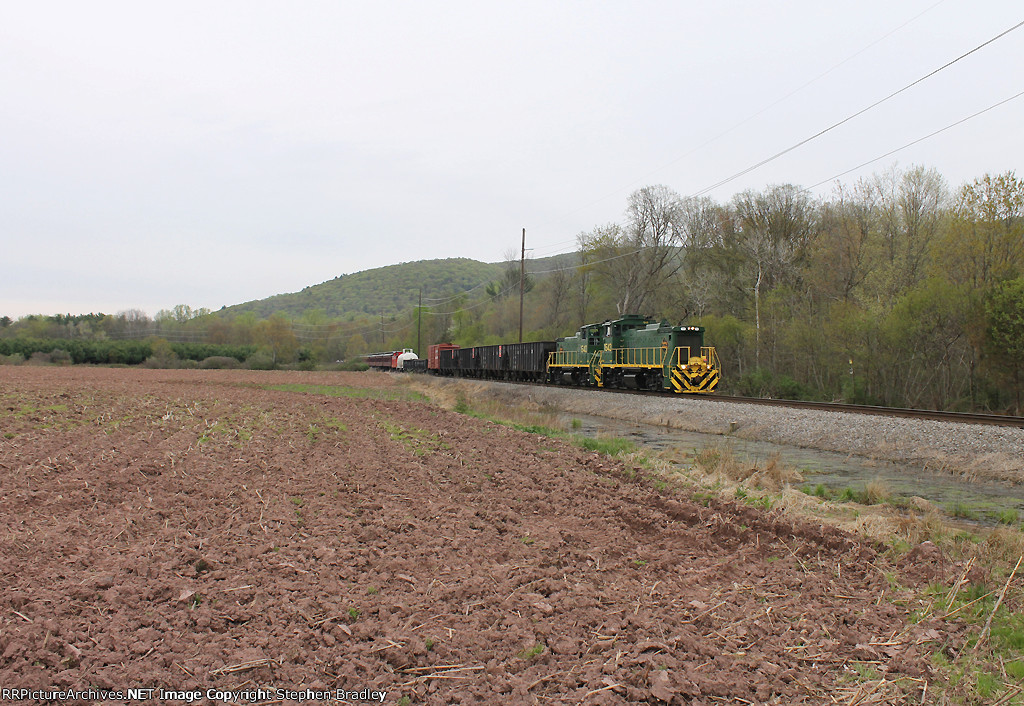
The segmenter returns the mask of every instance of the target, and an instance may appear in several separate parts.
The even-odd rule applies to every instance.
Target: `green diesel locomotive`
[[[692,326],[671,326],[667,322],[636,315],[626,315],[621,318],[581,327],[575,336],[557,339],[555,350],[550,353],[547,366],[549,382],[604,387],[632,387],[638,389],[669,391],[679,393],[711,393],[719,382],[721,367],[714,347],[704,346],[704,328]]]

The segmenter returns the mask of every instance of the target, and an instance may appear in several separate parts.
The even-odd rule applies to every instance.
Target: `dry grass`
[[[840,688],[836,690],[836,695],[840,700],[836,702],[845,706],[863,706],[876,705],[893,706],[897,704],[913,704],[924,703],[924,699],[927,693],[927,682],[922,679],[905,677],[892,680],[885,678],[864,681],[852,687]]]
[[[820,500],[801,491],[785,485],[781,490],[779,497],[774,507],[787,512],[804,517],[813,516],[820,519],[822,504]]]
[[[867,504],[872,505],[883,503],[891,499],[892,493],[888,485],[882,479],[876,478],[867,483],[865,487],[864,496]]]
[[[933,510],[922,514],[912,513],[908,515],[891,516],[879,519],[876,531],[871,534],[877,538],[894,537],[914,546],[925,541],[941,541],[948,532],[948,527],[939,513]]]
[[[763,465],[757,462],[743,462],[737,459],[730,448],[716,447],[701,449],[693,459],[694,467],[706,476],[718,476],[722,479],[750,488],[774,491],[779,491],[792,483],[803,481],[803,477],[798,471],[782,463],[778,454],[773,454]]]
[[[555,429],[560,426],[559,413],[543,404],[517,398],[506,398],[495,393],[488,383],[467,380],[429,379],[425,381],[410,377],[403,380],[403,384],[427,397],[435,404],[444,408],[459,411],[470,411],[477,416],[499,419],[517,424]]]
[[[1024,554],[1024,533],[1016,529],[1002,526],[998,526],[990,531],[985,537],[983,542],[978,546],[979,553],[991,563],[1011,563],[1018,557]]]

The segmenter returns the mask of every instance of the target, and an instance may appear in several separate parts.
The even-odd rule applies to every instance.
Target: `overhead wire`
[[[946,126],[881,155],[805,188],[804,191],[808,191],[890,156],[919,143],[953,128],[1014,100],[1024,95],[1024,90],[1018,93]]]
[[[694,196],[702,196],[783,156],[843,125],[923,82],[1012,32],[1024,25],[1024,20],[1015,25],[1003,31],[979,45],[877,101],[779,152],[711,185],[704,188],[694,194]]]

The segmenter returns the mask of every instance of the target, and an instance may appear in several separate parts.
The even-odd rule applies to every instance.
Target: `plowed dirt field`
[[[906,575],[854,536],[742,504],[697,497],[643,479],[644,471],[569,444],[434,407],[385,374],[5,367],[0,374],[0,688],[63,689],[315,690],[347,703],[386,690],[385,703],[551,703],[800,704],[847,703],[866,680],[894,682],[918,704],[929,676],[927,654],[943,644],[957,648],[960,633],[952,624],[910,622],[897,584],[912,585],[929,572]],[[254,700],[292,702],[299,695],[274,692]]]

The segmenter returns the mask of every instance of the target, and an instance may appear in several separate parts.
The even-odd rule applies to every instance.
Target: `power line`
[[[694,196],[701,196],[740,177],[745,175],[806,144],[897,96],[962,60],[1024,25],[1022,21],[945,64],[881,99],[785,149],[769,157],[695,193]]]
[[[890,151],[880,156],[862,163],[854,167],[807,187],[803,191],[809,191],[817,187],[846,175],[910,147],[968,121],[1018,98],[1024,95],[1024,90],[1014,95],[931,133]]]

